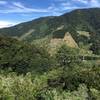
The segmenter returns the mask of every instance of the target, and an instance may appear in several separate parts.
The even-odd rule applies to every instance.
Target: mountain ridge
[[[56,18],[59,19],[59,17],[60,17],[60,19],[62,19],[62,22],[66,20],[66,18],[62,18],[66,16],[69,16],[70,18],[71,14],[74,14],[75,13],[75,14],[79,14],[81,11],[82,13],[86,11],[86,12],[91,12],[91,11],[94,11],[97,10],[100,11],[100,8],[90,8],[88,9],[88,8],[87,9],[77,9],[67,13],[62,14],[61,16],[47,16],[47,17],[40,17],[40,18],[36,18],[37,19],[31,20],[32,21],[22,22],[23,23],[18,24],[11,27],[8,27],[8,28],[2,28],[0,30],[1,33],[0,34],[2,34],[2,31],[1,30],[3,30],[3,29],[8,29],[11,28],[11,29],[16,27],[18,27],[17,29],[19,29],[20,30],[21,29],[21,25],[23,25],[24,24],[24,27],[26,24],[28,25],[28,24],[32,24],[33,23],[34,24],[40,23],[42,21],[45,20],[45,21],[51,20]],[[76,17],[74,17],[76,19]],[[19,26],[19,27],[18,26]],[[9,32],[8,32],[9,33]],[[5,35],[5,34],[4,34]],[[7,35],[7,34],[6,34]]]
[[[22,23],[12,27],[8,28],[6,28],[0,29],[0,35],[2,35],[14,37],[21,38],[19,37],[24,37],[22,40],[30,42],[33,42],[33,40],[41,39],[47,36],[51,35],[51,39],[54,38],[63,38],[66,32],[69,32],[74,40],[75,40],[79,47],[85,46],[89,45],[88,46],[92,44],[88,49],[92,50],[95,54],[96,53],[95,50],[97,51],[98,49],[98,53],[96,54],[100,54],[100,45],[99,47],[100,39],[100,33],[99,35],[100,29],[100,8],[91,8],[87,9],[80,9],[74,10],[70,12],[64,14],[60,16],[46,17],[42,17],[28,22]],[[84,31],[89,33],[89,39],[88,37],[84,35],[80,35],[78,32],[79,31]],[[26,36],[25,35],[25,33],[27,33],[31,30],[35,30]],[[60,27],[63,26],[62,28]]]

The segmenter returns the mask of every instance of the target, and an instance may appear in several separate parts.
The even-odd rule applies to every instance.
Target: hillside
[[[100,8],[91,8],[89,9],[81,9],[75,10],[73,11],[60,16],[48,17],[44,17],[37,19],[34,20],[29,22],[22,23],[12,27],[8,28],[6,28],[0,29],[0,34],[3,35],[15,37],[19,38],[20,40],[24,40],[30,42],[32,42],[37,39],[41,39],[47,37],[48,35],[52,35],[52,38],[60,38],[64,37],[64,36],[66,32],[70,32],[73,38],[76,42],[79,47],[86,47],[88,46],[88,49],[93,51],[93,53],[98,54],[100,54],[100,45],[99,47],[100,39],[100,33],[99,35],[100,29]],[[89,39],[86,35],[79,35],[81,34],[77,32],[79,31],[83,31],[87,33],[88,31],[89,35]]]
[[[100,56],[85,56],[82,52],[81,54],[79,48],[73,48],[66,46],[68,45],[63,45],[57,49],[57,51],[55,55],[50,56],[47,51],[45,47],[39,47],[35,44],[30,44],[22,41],[18,41],[17,39],[6,37],[0,36],[0,92],[0,100],[31,100],[81,100],[99,100],[100,98],[100,69]],[[68,37],[64,36],[66,41],[66,38],[70,38]],[[59,43],[55,44],[58,46]],[[82,59],[84,56],[84,60]]]
[[[40,47],[35,46],[37,45],[33,45],[23,42],[19,41],[16,39],[5,37],[0,36],[0,70],[8,70],[10,69],[15,72],[20,73],[24,73],[24,74],[28,72],[32,72],[35,73],[33,72],[41,73],[46,71],[50,69],[48,68],[50,68],[52,63],[50,59],[50,57],[46,50]]]
[[[83,9],[75,10],[69,13],[56,17],[47,17],[41,18],[28,22],[17,25],[12,27],[0,29],[0,100],[100,100],[100,32],[100,8],[95,8],[93,9]]]
[[[94,32],[99,32],[99,25],[100,21],[99,23],[100,17],[100,9],[98,8],[93,8],[89,9],[81,9],[75,10],[69,13],[67,13],[63,15],[56,17],[57,16],[53,17],[42,17],[38,19],[36,19],[32,21],[19,24],[13,27],[1,29],[0,32],[0,34],[12,36],[21,36],[30,30],[32,29],[36,30],[33,33],[33,35],[38,35],[40,36],[36,38],[38,38],[41,36],[48,35],[48,33],[50,34],[54,31],[58,29],[59,29],[59,27],[63,29],[64,30],[65,28],[68,32],[68,29],[69,27],[74,28],[77,30],[83,30],[91,32],[91,31]],[[33,37],[35,38],[37,37]],[[70,29],[69,30],[70,32]],[[38,34],[35,34],[36,33]]]

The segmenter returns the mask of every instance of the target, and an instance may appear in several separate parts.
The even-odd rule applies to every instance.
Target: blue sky
[[[71,10],[82,8],[87,8],[100,7],[100,0],[0,0],[0,28],[3,27],[14,25],[19,23],[31,20],[37,18],[45,16],[58,16],[66,12],[73,11]]]

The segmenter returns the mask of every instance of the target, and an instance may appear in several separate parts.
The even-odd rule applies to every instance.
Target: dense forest
[[[99,69],[100,63],[96,55],[94,59],[90,59],[86,58],[84,62],[83,59],[80,59],[79,49],[71,48],[64,44],[57,50],[56,54],[52,56],[48,53],[46,48],[42,48],[40,45],[40,47],[34,44],[30,44],[25,42],[19,41],[17,39],[9,38],[1,36],[0,39],[0,92],[0,99],[3,100],[54,100],[88,100],[86,99],[93,100],[99,100],[100,98],[100,84],[99,86],[100,81],[99,76],[100,78],[100,67]],[[94,57],[92,54],[91,58]]]
[[[100,26],[100,9],[97,8],[93,9],[81,9],[70,12],[58,17],[52,17],[40,18],[29,22],[23,23],[13,27],[0,29],[0,100],[100,100],[100,32],[99,28]],[[68,40],[73,40],[77,45],[76,47],[72,47],[67,44]]]

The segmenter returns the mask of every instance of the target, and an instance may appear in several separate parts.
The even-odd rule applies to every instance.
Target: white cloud
[[[63,6],[71,6],[71,3],[69,2],[64,2],[60,4]]]
[[[90,6],[93,7],[100,7],[100,1],[98,0],[90,0]]]
[[[61,15],[63,13],[68,10],[69,10],[69,11],[74,9],[78,9],[79,7],[74,5],[69,2],[63,2],[59,4],[60,5],[53,4],[47,8],[49,10],[49,14],[50,13],[55,16]]]
[[[0,1],[0,5],[4,5],[8,3],[5,1]]]
[[[13,6],[20,8],[24,8],[26,7],[19,2],[13,2]]]
[[[56,14],[60,15],[63,11],[76,9],[80,8],[93,7],[100,7],[100,3],[99,0],[69,0],[71,1],[63,0],[54,0],[60,2],[56,4],[55,3],[50,6],[47,8],[36,8],[28,7],[20,2],[13,2],[6,4],[6,9],[0,9],[0,13],[16,13],[23,14],[38,13],[46,13],[44,14],[49,13],[54,15],[58,15]],[[78,2],[85,4],[85,7],[83,4],[83,7],[80,7],[75,4],[75,2],[79,3]],[[4,2],[2,0],[2,2],[0,1],[3,5]],[[6,1],[5,3],[7,3]]]
[[[75,2],[79,2],[84,4],[88,4],[89,2],[89,0],[72,0]]]
[[[78,9],[79,7],[75,5],[72,4],[74,3],[68,2],[64,2],[60,4],[60,6],[59,10],[65,11],[63,10],[69,10]]]
[[[63,12],[65,12],[65,11],[70,11],[75,9],[81,9],[82,8],[83,9],[84,8],[100,7],[100,1],[99,0],[70,0],[70,1],[67,1],[67,0],[65,1],[65,0],[59,0],[59,1],[63,1],[59,3],[59,6],[55,6],[54,5],[50,7],[52,11],[52,12],[54,15],[61,15]],[[80,4],[81,3],[81,5],[79,6],[79,5],[77,5],[78,2]],[[82,5],[83,4],[83,5]]]
[[[16,23],[11,22],[7,21],[4,21],[0,20],[0,28],[9,27],[15,25]]]
[[[7,7],[9,8],[5,10],[0,10],[0,13],[33,13],[34,12],[39,13],[48,12],[48,9],[40,9],[30,8],[23,5],[22,3],[18,2],[13,2],[12,5],[8,5]]]
[[[36,8],[31,8],[26,6],[20,2],[12,2],[11,5],[7,5],[8,8],[4,10],[2,10],[1,8],[0,13],[19,13],[23,14],[34,13],[52,13],[54,15],[58,15],[56,14],[60,15],[63,10],[68,10],[73,9],[78,7],[71,5],[71,3],[69,2],[63,2],[59,4],[61,5],[57,6],[55,5],[57,4],[51,4],[51,6],[48,6],[50,7],[44,9],[44,8],[39,9],[41,8],[34,9]]]
[[[53,1],[62,2],[67,0],[55,0]]]
[[[100,7],[100,1],[98,0],[73,0],[71,1],[78,2],[82,3],[86,5],[88,6],[86,7]]]

